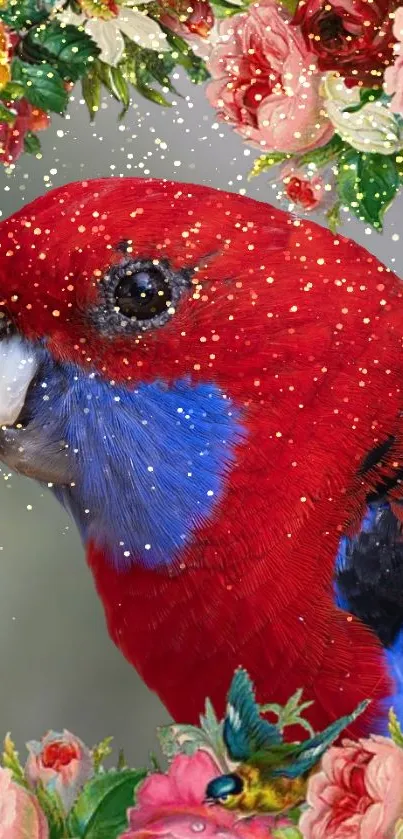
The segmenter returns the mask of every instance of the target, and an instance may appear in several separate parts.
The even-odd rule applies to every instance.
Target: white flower
[[[124,41],[123,34],[140,47],[154,50],[158,52],[168,51],[169,47],[166,36],[162,31],[157,22],[150,18],[146,13],[134,8],[121,7],[117,16],[106,20],[94,17],[90,18],[83,14],[76,14],[68,9],[57,14],[57,18],[62,25],[82,26],[95,42],[101,51],[99,56],[100,60],[115,67],[122,58],[124,51]],[[141,0],[142,4],[151,0]]]
[[[364,104],[358,111],[349,112],[344,109],[360,104],[360,93],[357,87],[349,88],[345,85],[344,81],[334,73],[327,73],[323,80],[321,93],[324,98],[326,111],[340,137],[358,151],[390,155],[403,148],[403,128],[389,108],[387,104],[380,99]]]

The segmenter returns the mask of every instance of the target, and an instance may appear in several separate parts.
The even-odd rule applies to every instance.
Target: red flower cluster
[[[49,116],[43,111],[34,107],[25,99],[20,100],[9,104],[16,112],[16,117],[13,123],[4,123],[0,122],[0,163],[9,164],[15,162],[24,150],[24,140],[28,132],[34,132],[43,130],[47,128],[50,122]]]
[[[319,69],[325,71],[338,70],[350,86],[362,83],[371,88],[380,84],[386,66],[393,63],[393,14],[398,4],[397,0],[300,0],[292,22],[299,26],[309,49],[317,58]]]

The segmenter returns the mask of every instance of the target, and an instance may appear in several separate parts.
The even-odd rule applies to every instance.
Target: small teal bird
[[[234,772],[218,776],[209,783],[206,790],[206,799],[210,802],[219,803],[228,809],[246,812],[280,812],[290,809],[305,799],[308,780],[324,753],[346,727],[350,725],[368,707],[369,701],[362,702],[351,715],[341,717],[321,732],[300,743],[284,743],[282,731],[286,723],[279,721],[275,724],[263,719],[256,701],[252,682],[245,669],[237,669],[229,691],[227,709],[223,730],[224,741],[230,760],[238,764]]]

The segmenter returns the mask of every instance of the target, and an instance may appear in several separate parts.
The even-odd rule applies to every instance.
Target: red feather
[[[242,664],[254,679],[259,700],[283,702],[300,686],[315,703],[307,714],[317,729],[353,709],[364,697],[378,701],[392,693],[380,646],[369,630],[334,606],[331,586],[339,537],[362,517],[366,496],[379,475],[358,478],[358,467],[370,450],[390,434],[396,438],[387,469],[395,469],[402,460],[401,387],[403,376],[403,311],[401,281],[361,247],[314,224],[296,220],[264,204],[198,186],[134,180],[106,180],[71,185],[48,194],[0,226],[0,279],[5,304],[29,338],[47,335],[54,356],[97,368],[120,382],[171,380],[190,374],[194,381],[216,381],[245,411],[249,439],[237,447],[237,463],[227,475],[225,492],[212,521],[202,523],[173,573],[134,568],[118,574],[95,546],[88,546],[88,560],[104,605],[111,637],[177,720],[195,722],[208,694],[221,713],[233,670]],[[195,292],[164,328],[133,339],[103,340],[82,313],[97,297],[97,279],[120,255],[112,249],[121,239],[130,239],[136,255],[167,257],[175,267],[197,266]],[[356,722],[355,731],[368,727],[368,714]]]

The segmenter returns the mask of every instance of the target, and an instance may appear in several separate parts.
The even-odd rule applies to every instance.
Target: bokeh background
[[[9,730],[21,751],[27,739],[38,738],[48,729],[69,728],[91,745],[108,734],[114,735],[116,748],[125,744],[127,756],[133,765],[143,764],[156,746],[155,727],[169,721],[169,716],[156,697],[149,692],[110,641],[76,529],[54,498],[30,481],[1,470],[0,475],[0,738]],[[118,123],[119,107],[107,97],[92,127],[78,89],[66,118],[55,118],[49,131],[41,133],[42,160],[23,156],[10,177],[0,171],[0,219],[7,216],[52,187],[83,178],[145,176],[174,179],[192,183],[206,184],[275,203],[277,187],[266,175],[248,182],[247,176],[255,155],[232,131],[218,124],[202,90],[180,74],[175,82],[181,94],[167,110],[137,97],[122,124]],[[342,232],[361,243],[403,278],[403,192],[387,215],[383,235],[376,234],[357,221],[346,216]]]

